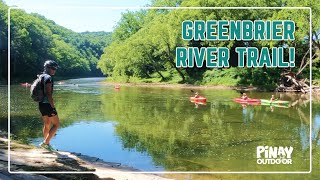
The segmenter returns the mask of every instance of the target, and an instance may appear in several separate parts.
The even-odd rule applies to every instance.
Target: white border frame
[[[300,9],[309,10],[310,14],[310,18],[309,20],[310,24],[309,31],[310,64],[310,87],[309,91],[310,97],[310,121],[309,144],[310,150],[309,148],[310,167],[310,171],[203,171],[196,172],[190,171],[183,172],[177,171],[151,171],[145,172],[141,171],[135,172],[130,171],[126,172],[111,172],[107,171],[98,173],[119,174],[123,173],[128,174],[142,174],[140,173],[149,174],[310,174],[312,171],[312,114],[312,57],[312,11],[311,7],[121,7],[89,6],[57,6],[55,7],[32,7],[32,9],[46,9],[59,8],[64,9],[77,8],[84,9],[90,8],[105,9],[126,9],[130,10],[141,9],[164,9],[168,10],[179,9],[238,9]],[[9,7],[8,10],[8,172],[14,174],[94,174],[96,171],[90,171],[78,172],[72,171],[11,171],[10,167],[11,161],[11,153],[10,155],[11,148],[10,125],[11,120],[10,117],[10,99],[11,94],[10,90],[11,82],[10,74],[11,76],[10,67],[10,56],[11,52],[10,48],[11,44],[10,43],[11,39],[10,34],[10,15],[11,9],[22,9],[22,7]]]

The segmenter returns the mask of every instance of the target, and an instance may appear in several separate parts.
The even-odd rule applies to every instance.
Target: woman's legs
[[[43,122],[44,123],[43,130],[44,141],[42,141],[46,144],[49,144],[45,142],[45,140],[47,137],[49,133],[51,124],[50,121],[49,117],[47,116],[42,116]]]
[[[45,116],[43,116],[44,126],[43,131],[44,139],[44,143],[46,144],[50,144],[51,139],[53,138],[56,133],[57,129],[60,127],[60,123],[58,115],[56,115],[51,117]],[[52,123],[52,127],[50,129],[50,127]]]

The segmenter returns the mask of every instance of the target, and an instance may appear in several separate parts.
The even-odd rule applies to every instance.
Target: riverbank
[[[185,84],[174,83],[162,82],[132,82],[126,83],[116,82],[108,80],[109,81],[102,81],[101,83],[102,85],[115,86],[122,87],[120,86],[129,87],[134,87],[132,86],[141,87],[148,87],[167,88],[171,88],[194,89],[215,89],[230,90],[249,91],[274,92],[255,86],[248,86],[242,85],[244,86],[237,85],[239,86],[218,85],[198,85],[185,83]],[[314,80],[313,87],[314,92],[320,93],[320,88],[319,84],[320,80]],[[62,82],[69,79],[80,78],[82,77],[61,77],[57,76],[59,77],[55,77],[56,82],[60,81]],[[0,81],[0,85],[6,85],[7,81]],[[24,81],[15,81],[10,84],[20,84],[17,82],[26,82]],[[28,83],[32,83],[31,79],[30,81],[29,79]]]
[[[226,86],[218,85],[220,86],[214,85],[201,85],[183,84],[178,84],[160,83],[124,83],[106,82],[101,82],[101,84],[105,85],[118,87],[121,88],[121,86],[128,87],[148,87],[167,88],[174,88],[193,89],[216,89],[235,90],[258,90],[258,88],[257,87],[247,86],[249,87],[243,86]]]
[[[124,83],[106,82],[101,82],[102,85],[110,86],[114,86],[117,89],[121,89],[122,85],[124,87],[141,87],[160,88],[173,88],[188,89],[192,90],[199,89],[199,90],[204,89],[214,89],[229,90],[248,91],[258,91],[265,92],[265,90],[252,86],[233,86],[213,85],[201,85],[183,84],[179,84],[159,83]],[[312,91],[313,95],[315,95],[319,96],[320,94],[320,86],[313,86],[313,90]],[[286,92],[289,93],[293,93],[291,92]]]
[[[49,174],[44,173],[39,174],[19,173],[9,173],[7,168],[8,162],[8,143],[7,134],[4,132],[0,132],[0,179],[92,179],[96,180],[103,179],[109,180],[116,179],[126,179],[165,180],[167,179],[153,174],[149,174],[139,173],[139,170],[128,167],[115,162],[106,162],[98,158],[88,156],[73,152],[58,151],[52,153],[34,146],[21,144],[15,141],[11,141],[10,146],[11,150],[10,151],[11,160],[10,167],[11,172],[30,172],[35,171],[39,172],[44,171],[63,172],[61,171],[76,172],[84,172],[84,174],[73,174],[69,173]]]

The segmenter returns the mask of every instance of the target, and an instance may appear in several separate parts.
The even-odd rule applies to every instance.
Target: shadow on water
[[[43,124],[42,119],[38,116],[39,117],[29,116],[12,116],[11,119],[10,128],[12,136],[11,137],[16,140],[18,140],[22,142],[27,144],[31,143],[33,138],[42,137],[42,130]]]
[[[8,131],[8,101],[7,86],[0,86],[0,130]]]
[[[179,99],[171,98],[167,98],[174,92],[169,93],[165,96],[161,96],[158,100],[158,95],[162,93],[149,89],[148,95],[142,89],[134,95],[120,94],[114,95],[115,104],[104,103],[105,114],[109,115],[111,119],[115,119],[119,122],[116,131],[126,148],[130,148],[143,152],[148,152],[156,163],[163,165],[165,169],[177,171],[203,170],[222,169],[227,166],[231,169],[243,170],[249,167],[253,169],[260,168],[255,165],[255,150],[257,146],[266,144],[270,146],[294,146],[301,162],[308,165],[308,161],[304,162],[308,157],[308,152],[301,148],[299,133],[299,125],[300,119],[296,112],[289,109],[275,109],[272,113],[270,107],[256,106],[249,106],[245,108],[238,104],[225,100],[232,98],[224,92],[220,91],[220,96],[210,95],[206,95],[211,99],[208,106],[197,109],[183,101]],[[248,163],[246,167],[240,166],[240,161]],[[153,103],[145,105],[149,98],[153,99]],[[306,111],[308,107],[303,107],[302,111]],[[127,107],[129,102],[132,104],[129,109]],[[308,166],[301,167],[299,167],[307,170]],[[184,92],[180,92],[180,96],[184,96]],[[309,143],[307,138],[302,141]],[[149,97],[149,94],[153,94],[153,98]],[[107,95],[103,95],[102,98],[107,98]],[[130,91],[136,91],[132,87]],[[213,101],[213,105],[209,104]]]

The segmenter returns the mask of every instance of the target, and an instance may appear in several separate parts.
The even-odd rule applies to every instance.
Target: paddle
[[[196,94],[199,93],[192,90],[190,91],[194,94]]]
[[[192,89],[191,91],[194,95],[198,95],[198,92],[193,91]]]
[[[270,105],[271,107],[273,103],[279,99],[280,98],[277,98],[272,101],[270,101]]]

